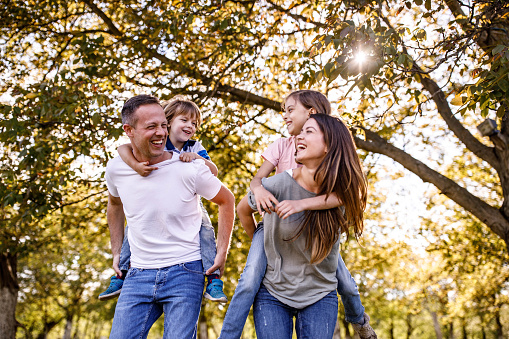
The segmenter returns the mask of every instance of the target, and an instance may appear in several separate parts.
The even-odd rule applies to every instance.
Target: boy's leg
[[[209,268],[213,266],[216,255],[216,245],[214,229],[207,212],[200,200],[200,204],[202,211],[202,224],[200,230],[200,248],[203,266],[203,271],[204,275]],[[208,283],[206,288],[205,297],[206,298],[213,301],[223,302],[227,302],[227,298],[223,291],[223,283],[219,278],[220,272],[219,268],[210,275],[206,275]]]
[[[121,249],[119,267],[123,274],[120,278],[115,275],[110,278],[110,284],[106,291],[101,293],[98,298],[101,300],[106,300],[117,297],[121,292],[125,276],[130,266],[130,255],[131,257],[130,246],[128,240],[128,226],[126,225],[124,232],[124,237]]]
[[[263,224],[259,223],[257,228],[254,234],[244,270],[239,280],[233,296],[224,319],[222,329],[220,335],[220,339],[239,339],[242,334],[243,328],[252,305],[263,280],[266,271],[267,261],[265,254],[264,247]]]

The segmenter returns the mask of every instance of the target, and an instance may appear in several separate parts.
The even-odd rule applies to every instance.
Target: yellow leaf
[[[39,95],[36,93],[29,93],[24,96],[28,99],[33,99],[37,97]]]
[[[463,99],[460,95],[456,95],[451,101],[451,105],[459,106],[463,105]]]

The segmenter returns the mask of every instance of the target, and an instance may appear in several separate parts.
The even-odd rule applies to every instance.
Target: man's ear
[[[132,126],[128,124],[124,124],[123,127],[124,132],[126,133],[128,137],[132,137],[133,135],[133,128]]]

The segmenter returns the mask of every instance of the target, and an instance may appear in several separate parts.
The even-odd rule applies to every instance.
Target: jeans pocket
[[[141,268],[133,268],[131,267],[128,271],[128,272],[125,278],[126,279],[130,277],[134,276],[139,272],[143,271],[143,269]]]
[[[196,261],[188,262],[181,264],[184,270],[189,271],[187,272],[203,275],[203,268],[201,260]]]

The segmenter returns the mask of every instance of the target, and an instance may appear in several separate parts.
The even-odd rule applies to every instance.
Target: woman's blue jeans
[[[164,334],[163,338],[188,339],[196,338],[197,328],[197,323],[201,306],[204,283],[202,264],[200,260],[157,269],[150,269],[130,268],[125,279],[120,296],[117,303],[111,331],[110,339],[141,338],[146,338],[149,331],[154,322],[164,313]]]
[[[233,296],[224,319],[222,328],[219,339],[240,339],[243,329],[251,307],[254,303],[255,297],[262,283],[266,271],[267,261],[264,248],[263,223],[259,223],[254,234],[244,270],[239,280]],[[346,322],[355,323],[363,322],[364,308],[360,299],[360,295],[356,284],[350,273],[346,267],[343,259],[339,256],[336,274],[338,281],[338,286],[337,290],[344,306]]]
[[[271,295],[266,288],[262,285],[257,294],[254,304],[253,311],[256,334],[258,339],[291,339],[293,334],[293,319],[295,316],[295,329],[298,339],[332,339],[337,319],[338,307],[338,300],[336,291],[332,291],[328,294],[318,301],[302,309],[297,309],[289,306],[283,303]]]

